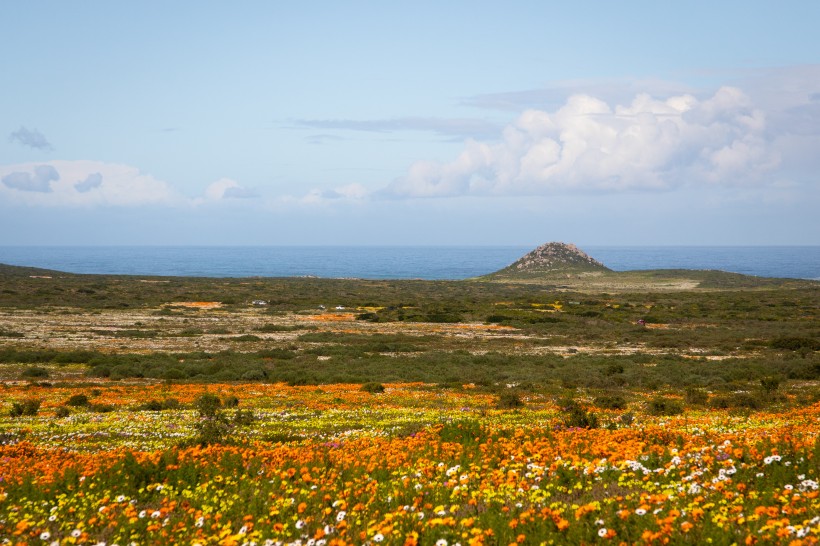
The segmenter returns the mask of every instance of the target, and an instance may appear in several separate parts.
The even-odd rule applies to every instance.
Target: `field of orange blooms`
[[[383,393],[370,394],[357,385],[291,387],[284,385],[228,385],[106,384],[99,388],[6,386],[2,406],[4,417],[12,401],[33,397],[43,401],[39,415],[0,420],[0,537],[9,544],[208,544],[265,545],[417,544],[443,546],[478,544],[817,544],[820,539],[820,405],[766,412],[730,413],[724,410],[692,409],[673,417],[648,416],[642,408],[654,393],[638,394],[625,411],[598,410],[598,429],[569,428],[562,422],[560,405],[548,395],[528,394],[519,410],[495,410],[494,395],[474,388],[442,389],[420,384],[387,385]],[[203,418],[190,405],[205,392],[240,398],[239,406],[220,410],[226,422],[224,442],[205,446],[190,442]],[[59,418],[54,413],[72,394],[83,391],[107,412],[76,411]],[[180,407],[164,411],[136,411],[141,402],[174,398]]]

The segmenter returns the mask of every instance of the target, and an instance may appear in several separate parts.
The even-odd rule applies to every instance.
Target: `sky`
[[[535,245],[554,240],[587,245],[818,245],[820,241],[820,43],[816,30],[820,1],[494,1],[335,2],[205,1],[33,1],[0,3],[4,45],[0,49],[0,245]]]

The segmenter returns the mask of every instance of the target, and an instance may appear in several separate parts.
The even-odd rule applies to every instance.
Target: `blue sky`
[[[584,245],[697,244],[820,244],[820,41],[816,36],[819,2],[340,2],[34,2],[3,2],[4,47],[0,49],[0,245],[193,244],[332,245],[411,244],[532,245],[557,239]]]

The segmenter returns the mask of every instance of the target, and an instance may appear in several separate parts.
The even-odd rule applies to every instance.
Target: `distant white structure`
[[[341,305],[338,305],[334,308],[337,310],[345,310],[345,307]]]
[[[267,301],[261,300],[253,300],[252,303],[252,305],[259,306],[265,306],[269,303]]]

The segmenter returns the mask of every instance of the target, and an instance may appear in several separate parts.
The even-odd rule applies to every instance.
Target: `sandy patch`
[[[216,302],[193,301],[191,302],[172,302],[166,305],[181,307],[201,309],[213,309],[222,307],[222,302]]]
[[[304,317],[299,317],[306,320],[321,322],[337,322],[354,321],[356,316],[352,313],[326,313],[324,314],[315,315],[311,315]]]

